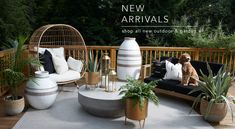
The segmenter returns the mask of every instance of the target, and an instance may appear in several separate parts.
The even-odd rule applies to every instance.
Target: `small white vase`
[[[57,94],[58,94],[58,87],[55,81],[51,80],[49,77],[49,73],[46,71],[36,71],[35,73],[35,77],[29,80],[26,85],[26,97],[29,102],[29,103],[33,108],[38,109],[46,109],[53,105],[54,101],[55,102]]]
[[[140,49],[138,44],[135,40],[135,38],[125,37],[125,39],[119,48],[117,59],[117,75],[119,80],[127,80],[127,77],[131,77],[135,79],[139,79],[140,73],[141,68],[142,60]]]

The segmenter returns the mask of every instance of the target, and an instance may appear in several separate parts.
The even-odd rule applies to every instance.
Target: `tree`
[[[223,24],[222,28],[225,32],[225,34],[229,34],[234,33],[235,27],[235,0],[163,0],[90,0],[0,0],[2,7],[0,14],[0,44],[5,43],[9,38],[13,38],[20,33],[28,33],[32,34],[33,31],[41,26],[48,24],[54,24],[58,23],[65,24],[70,24],[80,31],[88,45],[119,45],[123,41],[123,37],[130,36],[136,37],[140,45],[147,45],[148,41],[145,33],[122,33],[124,23],[121,22],[122,17],[131,15],[134,16],[162,16],[167,15],[169,19],[169,22],[161,25],[172,26],[174,19],[179,20],[182,16],[187,15],[189,19],[189,23],[194,24],[197,20],[200,27],[206,24],[209,18],[211,21],[211,28],[216,28],[221,20]],[[162,41],[161,45],[165,43],[170,46],[179,45],[175,42],[173,33],[156,33],[151,35],[159,39],[153,41]],[[144,11],[140,12],[122,12],[121,7],[124,5],[131,5],[129,4],[140,5],[144,5]],[[126,25],[149,25],[158,26],[158,23],[151,24],[145,23],[132,23]],[[172,29],[168,27],[166,28],[149,28],[152,29]],[[131,28],[135,30],[139,28]]]
[[[1,0],[1,5],[4,5],[1,7],[0,16],[0,40],[1,44],[0,46],[1,48],[12,47],[12,45],[8,43],[9,38],[10,39],[13,39],[18,35],[25,33],[27,34],[27,33],[31,32],[31,26],[28,19],[27,15],[26,11],[27,12],[28,7],[25,2],[27,2],[24,0]]]

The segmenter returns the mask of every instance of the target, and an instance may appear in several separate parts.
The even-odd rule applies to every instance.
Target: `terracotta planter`
[[[208,117],[205,117],[206,112],[208,105],[208,101],[207,101],[203,99],[202,98],[200,105],[200,111],[204,118],[206,120],[210,122],[221,122],[219,121],[223,120],[227,113],[227,107],[226,103],[214,103],[210,112],[208,115]]]
[[[127,99],[126,101],[125,114],[127,118],[134,120],[143,120],[147,117],[148,111],[148,102],[146,98],[144,104],[143,109],[142,110],[139,106],[139,104],[138,100],[136,104],[134,100],[130,98],[131,99]]]
[[[99,73],[100,72],[87,72],[86,77],[86,81],[88,85],[94,85],[98,84],[100,80]]]
[[[25,106],[25,104],[24,97],[20,96],[17,97],[20,99],[16,100],[12,100],[12,98],[11,100],[12,96],[6,96],[4,99],[4,105],[3,103],[4,107],[4,112],[8,115],[16,115],[22,112]]]

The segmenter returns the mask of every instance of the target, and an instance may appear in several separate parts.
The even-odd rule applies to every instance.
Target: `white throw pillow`
[[[40,54],[44,54],[44,53],[46,49],[53,55],[54,53],[55,56],[64,57],[64,48],[63,47],[57,48],[43,48],[40,47],[39,46],[38,51]]]
[[[172,63],[166,60],[165,63],[166,61],[166,73],[163,79],[166,79],[177,80],[181,81],[182,77],[182,65],[179,63],[175,64],[175,65]]]
[[[68,71],[68,66],[66,61],[64,57],[63,57],[52,55],[52,59],[56,73],[61,74],[67,71]]]
[[[67,63],[69,68],[78,72],[81,72],[83,65],[83,64],[81,60],[77,60],[71,57],[69,57],[67,61]]]

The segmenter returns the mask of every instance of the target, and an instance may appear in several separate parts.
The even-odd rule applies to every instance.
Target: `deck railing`
[[[178,57],[182,54],[186,52],[190,54],[192,58],[192,60],[196,60],[212,62],[226,64],[224,65],[228,65],[230,71],[234,76],[235,68],[235,51],[233,50],[222,49],[212,48],[197,48],[177,47],[155,47],[141,46],[140,48],[142,56],[142,64],[150,64],[154,60],[160,60],[160,56]],[[119,46],[87,46],[88,52],[91,51],[93,55],[97,54],[102,55],[102,53],[109,53],[109,54],[111,61],[111,66],[112,68],[116,68],[117,60],[117,55]],[[8,67],[11,55],[12,55],[13,49],[8,49],[10,50],[0,51],[0,70],[1,70]],[[69,53],[75,53],[76,55],[76,50],[79,50],[79,46],[75,46],[71,47],[69,46],[65,47],[65,51]],[[0,88],[0,95],[4,93],[5,92],[5,88]]]
[[[7,49],[9,50],[0,51],[0,71],[5,70],[3,69],[9,68],[11,58],[13,53],[13,49]],[[1,96],[7,92],[8,88],[3,86],[0,84],[0,96]],[[0,74],[0,78],[2,75],[2,71]]]
[[[235,51],[231,50],[214,48],[198,48],[178,47],[154,47],[142,46],[140,48],[142,56],[142,64],[150,64],[154,60],[160,60],[161,55],[162,56],[175,57],[179,58],[180,55],[186,52],[190,54],[193,61],[194,60],[207,61],[209,62],[220,63],[224,64],[228,66],[230,72],[234,74],[235,70]],[[111,66],[112,68],[116,68],[117,55],[119,46],[87,46],[88,51],[91,50],[93,54],[98,53],[108,52],[110,56],[111,60]]]
[[[9,68],[9,67],[11,63],[11,61],[14,55],[14,49],[7,49],[9,50],[0,51],[0,78],[2,75],[2,71],[7,68]],[[9,88],[4,86],[0,83],[0,96],[1,96],[7,92]],[[29,51],[27,50],[23,52],[22,58],[28,58],[29,54]],[[28,74],[29,72],[29,71],[28,67],[26,67],[23,72],[26,75],[30,75]]]

